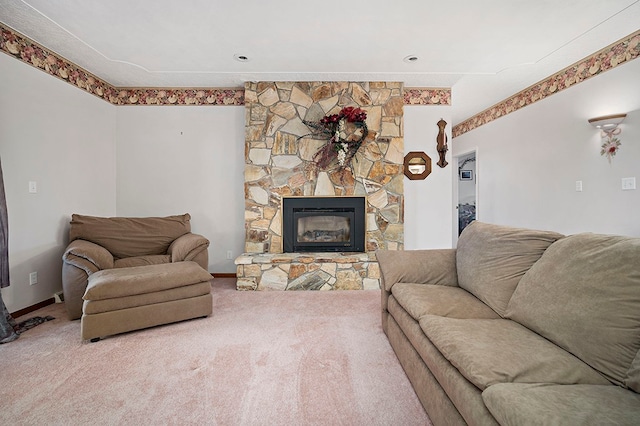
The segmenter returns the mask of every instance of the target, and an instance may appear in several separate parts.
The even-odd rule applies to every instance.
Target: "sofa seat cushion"
[[[555,232],[534,230],[495,225],[474,221],[464,229],[458,241],[456,258],[459,286],[466,289],[501,315],[504,316],[510,299],[521,278],[540,257],[551,244],[564,236]]]
[[[100,271],[90,276],[88,286],[82,299],[87,300],[101,300],[113,298],[121,298],[129,296],[151,293],[194,284],[202,282],[208,282],[212,279],[211,275],[196,263],[190,261],[183,262],[125,268],[118,268]]]
[[[635,238],[585,233],[570,236],[558,241],[549,247],[541,258],[523,277],[508,306],[507,316],[564,348],[607,376],[613,383],[629,387],[640,393],[640,371],[632,365],[640,347],[640,238]]]
[[[149,255],[147,256],[139,256],[121,259],[116,260],[114,263],[114,268],[121,268],[139,266],[151,265],[155,265],[167,263],[171,262],[171,255]]]
[[[640,394],[612,385],[565,385],[543,384],[523,384],[507,383],[491,386],[482,393],[483,401],[492,414],[501,425],[578,425],[640,425]]]
[[[392,288],[392,294],[401,306],[417,321],[426,314],[457,318],[477,318],[494,319],[501,318],[493,310],[465,290],[458,287],[425,284],[405,283],[397,283]]]
[[[449,318],[425,314],[420,320],[420,326],[424,333],[443,355],[452,364],[471,382],[481,390],[494,384],[507,382],[534,383],[544,382],[562,384],[610,384],[601,374],[574,356],[516,322],[504,319],[463,319]]]
[[[83,314],[90,315],[114,311],[167,302],[192,298],[205,295],[211,292],[211,286],[210,282],[200,282],[198,283],[154,292],[121,297],[98,300],[85,300],[83,303]]]

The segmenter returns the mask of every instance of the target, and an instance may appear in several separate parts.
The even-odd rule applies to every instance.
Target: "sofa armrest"
[[[431,250],[408,250],[404,251],[384,250],[377,250],[376,255],[380,268],[383,287],[386,291],[390,291],[393,285],[399,282],[425,284],[434,284],[452,286],[458,286],[456,263],[456,249],[435,249]]]
[[[94,243],[83,240],[74,240],[68,245],[63,257],[63,261],[85,271],[88,275],[102,269],[110,269],[114,267],[114,259],[111,253],[106,249]]]
[[[179,237],[171,243],[167,252],[171,257],[171,262],[192,261],[202,252],[207,250],[210,244],[209,240],[198,234],[188,233]]]

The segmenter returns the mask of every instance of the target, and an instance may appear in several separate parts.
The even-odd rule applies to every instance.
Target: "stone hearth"
[[[273,254],[244,254],[236,259],[238,272],[237,289],[242,290],[341,290],[380,289],[379,281],[380,275],[377,262],[374,253],[295,253]]]
[[[379,288],[379,274],[374,254],[377,249],[403,250],[403,159],[404,155],[403,132],[403,88],[401,83],[377,82],[259,82],[245,84],[246,125],[245,130],[245,253],[236,260],[239,289],[330,289]],[[328,253],[283,254],[281,201],[285,196],[366,196],[365,253]],[[329,141],[311,134],[312,130],[302,121],[317,122],[324,116],[337,113],[345,106],[359,107],[366,112],[368,133],[351,164],[343,168],[320,169],[314,161],[314,154]]]

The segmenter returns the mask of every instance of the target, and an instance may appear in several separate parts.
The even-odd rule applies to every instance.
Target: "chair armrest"
[[[94,243],[84,240],[77,239],[72,241],[67,247],[63,255],[62,276],[62,283],[66,309],[70,320],[79,319],[82,315],[83,295],[88,284],[88,277],[94,273],[104,269],[110,269],[114,267],[114,259],[111,253],[103,247]]]
[[[434,249],[432,250],[408,250],[404,251],[378,250],[376,254],[381,272],[382,283],[385,290],[390,291],[393,285],[399,282],[425,284],[434,284],[452,286],[458,286],[456,262],[456,249]]]
[[[84,240],[74,240],[68,245],[63,257],[63,261],[83,270],[89,275],[100,270],[114,268],[114,259],[112,254],[106,249],[94,243]]]
[[[171,262],[190,261],[195,259],[198,254],[207,249],[210,243],[209,240],[198,234],[188,233],[179,237],[171,243],[167,252],[171,257]]]

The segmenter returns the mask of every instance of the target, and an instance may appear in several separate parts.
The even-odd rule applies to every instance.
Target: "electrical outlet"
[[[575,190],[578,192],[582,192],[583,190],[583,182],[580,180],[579,180],[575,182]]]
[[[232,252],[233,251],[229,250],[228,249],[227,254],[226,256],[227,260],[231,260],[232,258]]]
[[[31,272],[29,275],[29,285],[34,285],[38,283],[38,276],[37,272]]]
[[[37,193],[37,182],[33,181],[30,181],[29,184],[29,193]]]

